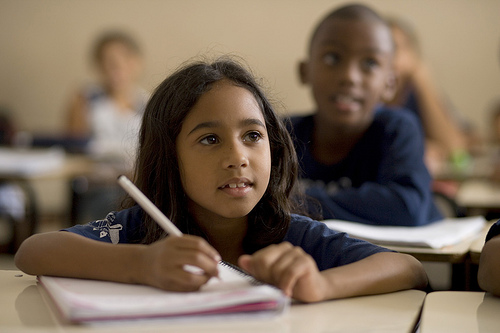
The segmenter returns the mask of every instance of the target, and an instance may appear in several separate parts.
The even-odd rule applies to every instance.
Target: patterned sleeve
[[[136,207],[117,212],[110,212],[104,219],[91,222],[84,225],[76,225],[68,228],[62,230],[75,233],[91,239],[115,244],[122,243],[136,243],[141,239],[140,235],[142,216],[141,211]]]

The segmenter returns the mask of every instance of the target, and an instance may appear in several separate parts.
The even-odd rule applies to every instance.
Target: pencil
[[[118,178],[118,182],[121,187],[144,209],[162,229],[170,235],[177,236],[183,236],[182,232],[155,206],[125,175],[120,175]]]
[[[121,187],[144,209],[162,229],[170,235],[175,236],[183,236],[182,232],[145,196],[125,175],[120,175],[118,178],[118,182]],[[184,265],[183,269],[188,272],[199,275],[203,275],[205,273],[198,267],[190,265]]]

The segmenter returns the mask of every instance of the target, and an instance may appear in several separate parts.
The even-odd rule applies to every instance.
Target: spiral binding
[[[220,265],[228,268],[234,271],[240,275],[244,278],[252,285],[256,286],[261,285],[265,285],[265,283],[261,281],[258,280],[248,273],[237,266],[234,265],[228,262],[224,261],[221,260],[219,263]]]

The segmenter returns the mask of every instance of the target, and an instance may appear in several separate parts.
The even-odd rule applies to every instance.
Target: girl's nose
[[[244,167],[248,166],[248,160],[247,156],[245,152],[245,147],[240,143],[229,144],[225,152],[225,156],[223,160],[223,167],[231,169],[237,168]]]

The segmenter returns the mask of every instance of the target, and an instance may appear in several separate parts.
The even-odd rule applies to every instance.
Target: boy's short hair
[[[313,32],[309,41],[309,51],[310,51],[319,31],[324,23],[332,19],[350,20],[354,20],[373,21],[379,23],[384,26],[390,31],[389,26],[384,18],[371,8],[361,4],[350,4],[334,9],[325,16],[316,26]]]

